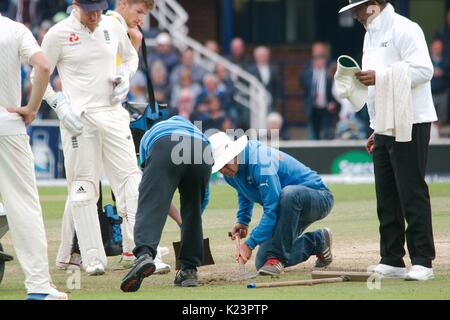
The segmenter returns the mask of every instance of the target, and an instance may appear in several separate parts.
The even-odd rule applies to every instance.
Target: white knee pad
[[[99,221],[97,213],[95,185],[91,182],[87,181],[75,181],[71,183],[69,196],[70,206],[77,235],[84,268],[90,265],[101,263],[106,267],[107,261],[102,239]]]

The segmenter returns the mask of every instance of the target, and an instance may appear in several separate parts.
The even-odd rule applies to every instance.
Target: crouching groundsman
[[[137,258],[132,268],[122,281],[121,290],[125,292],[133,292],[138,290],[144,278],[154,273],[156,267],[154,261],[173,196],[177,188],[180,194],[181,228],[181,244],[179,258],[181,269],[177,274],[174,282],[176,286],[190,287],[198,285],[197,267],[201,265],[203,258],[203,235],[201,214],[207,205],[209,192],[208,186],[213,162],[209,142],[205,135],[190,122],[181,116],[175,116],[168,120],[157,123],[142,138],[140,146],[140,155],[144,168],[142,180],[139,189],[139,198],[134,231],[134,238],[136,246],[133,252]]]
[[[312,255],[318,256],[314,267],[324,267],[332,263],[331,242],[331,231],[326,228],[303,234],[304,230],[315,221],[325,218],[330,212],[334,203],[333,196],[318,174],[295,159],[284,153],[255,141],[248,141],[246,135],[233,142],[225,133],[221,132],[209,137],[214,159],[213,173],[219,171],[224,175],[227,183],[237,190],[239,206],[237,214],[237,222],[231,232],[233,240],[237,236],[245,238],[248,232],[248,226],[251,221],[254,202],[263,205],[263,214],[258,226],[254,228],[246,242],[241,242],[239,258],[245,263],[250,259],[252,252],[258,244],[260,246],[255,262],[257,270],[263,275],[274,275],[282,273],[285,267],[296,265],[307,260]]]

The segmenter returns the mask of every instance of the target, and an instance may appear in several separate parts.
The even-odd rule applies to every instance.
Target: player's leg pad
[[[107,260],[103,245],[99,220],[97,215],[96,196],[95,187],[94,183],[87,181],[73,181],[70,186],[70,206],[79,243],[84,268],[90,265],[102,263],[105,268],[107,264]]]

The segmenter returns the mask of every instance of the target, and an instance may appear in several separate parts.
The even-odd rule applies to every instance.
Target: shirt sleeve
[[[139,64],[139,58],[138,54],[136,50],[133,46],[123,26],[118,21],[112,18],[116,26],[116,33],[118,37],[118,43],[119,41],[118,50],[118,54],[122,60],[122,65],[126,67],[131,73],[131,76],[135,74]]]
[[[210,194],[210,184],[208,184],[206,188],[205,193],[201,206],[201,214],[203,215],[204,212],[209,202]]]
[[[262,169],[259,165],[255,165],[253,177],[254,181],[257,186],[262,201],[263,211],[263,215],[258,225],[253,230],[249,238],[246,242],[249,247],[253,249],[260,244],[269,238],[272,234],[277,221],[277,214],[279,199],[281,191],[281,184],[278,176],[275,170],[270,174],[261,174]]]
[[[410,74],[413,88],[430,81],[433,76],[434,70],[423,31],[417,24],[414,24],[414,28],[407,30],[401,30],[397,40],[397,44],[402,61],[406,62],[410,67]]]
[[[21,24],[18,24],[19,27],[16,33],[16,38],[19,44],[19,53],[21,58],[21,62],[25,64],[30,64],[31,57],[36,53],[42,51],[36,40],[29,29],[25,26]]]
[[[50,29],[44,37],[42,44],[42,49],[48,61],[50,69],[50,73],[52,74],[58,63],[60,58],[61,49],[61,45],[57,39],[54,29]],[[49,83],[43,97],[44,100],[47,100],[52,97],[56,94],[52,87],[50,83]],[[32,80],[34,77],[34,70],[31,75]]]
[[[244,225],[249,225],[252,215],[253,211],[254,203],[248,199],[242,194],[238,192],[238,211],[236,215],[237,219],[237,222]]]

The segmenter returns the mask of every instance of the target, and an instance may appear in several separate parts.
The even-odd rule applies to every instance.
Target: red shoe
[[[279,259],[275,258],[271,258],[266,261],[266,263],[257,271],[261,275],[279,275],[283,273],[284,271],[284,265]]]

